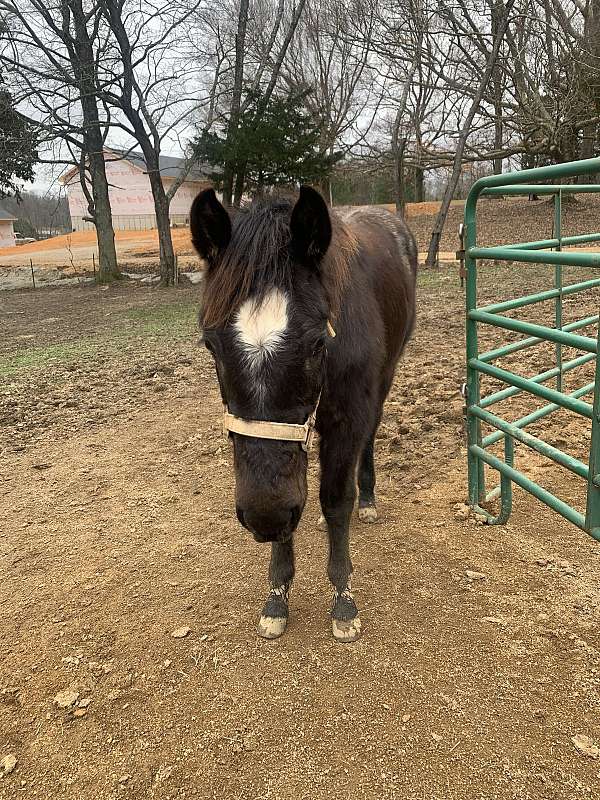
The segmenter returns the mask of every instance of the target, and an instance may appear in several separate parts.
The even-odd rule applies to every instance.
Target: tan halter
[[[314,436],[315,421],[320,395],[315,408],[304,424],[282,423],[259,420],[249,420],[237,417],[228,412],[227,406],[224,406],[223,429],[226,435],[231,432],[246,436],[264,439],[299,442],[304,451],[310,450]]]
[[[321,396],[320,392],[314,409],[304,424],[284,423],[260,420],[249,420],[238,417],[230,413],[226,405],[224,405],[223,424],[223,430],[225,434],[234,433],[245,436],[264,439],[299,442],[305,453],[309,451],[314,438],[315,422]],[[333,338],[336,334],[329,320],[327,326],[328,333]]]

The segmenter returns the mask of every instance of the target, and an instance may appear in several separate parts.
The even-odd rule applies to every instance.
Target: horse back
[[[360,287],[363,294],[361,305],[377,312],[378,319],[371,319],[371,323],[375,328],[382,326],[385,338],[384,363],[394,366],[414,329],[416,305],[415,296],[418,253],[415,241],[404,220],[381,208],[367,207],[351,212],[343,219],[356,238],[358,245],[355,262],[351,271],[355,273],[355,285]],[[372,292],[374,303],[364,296],[365,292]]]

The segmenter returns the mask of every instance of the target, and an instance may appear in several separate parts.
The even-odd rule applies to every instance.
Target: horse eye
[[[204,344],[207,350],[212,354],[214,354],[214,348],[210,341],[204,339]]]

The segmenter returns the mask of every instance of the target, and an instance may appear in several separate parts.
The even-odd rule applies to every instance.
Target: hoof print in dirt
[[[358,512],[359,519],[362,523],[367,524],[372,524],[378,521],[378,513],[375,505],[368,505],[367,506],[359,507]]]

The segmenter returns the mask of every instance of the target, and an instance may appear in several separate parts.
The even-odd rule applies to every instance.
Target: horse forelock
[[[234,317],[244,303],[252,295],[257,304],[274,288],[290,293],[294,265],[289,252],[290,234],[290,219],[293,203],[279,199],[252,205],[237,212],[233,220],[233,233],[230,242],[218,262],[207,274],[203,300],[202,321],[204,328],[214,328],[223,326]],[[350,272],[350,262],[359,247],[350,229],[332,213],[332,241],[320,267],[321,278],[332,318],[337,318]]]

